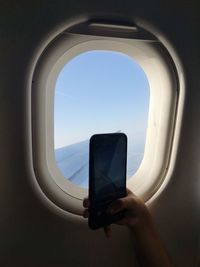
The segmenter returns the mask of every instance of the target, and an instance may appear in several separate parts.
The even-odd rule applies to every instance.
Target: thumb
[[[107,210],[108,213],[110,214],[114,214],[124,209],[124,200],[122,199],[117,199],[117,200],[111,203]]]
[[[107,212],[111,214],[114,214],[118,212],[122,211],[126,209],[127,210],[133,210],[137,209],[137,204],[138,206],[136,198],[134,196],[132,197],[128,196],[123,198],[122,198],[115,200],[117,201],[112,202],[110,206],[108,208]]]

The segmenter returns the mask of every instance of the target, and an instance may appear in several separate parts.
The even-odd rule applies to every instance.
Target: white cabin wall
[[[108,241],[101,231],[93,232],[89,230],[84,220],[75,216],[71,216],[67,219],[57,215],[48,208],[38,197],[37,188],[33,185],[34,173],[31,161],[30,108],[26,101],[30,99],[30,93],[29,81],[35,57],[48,39],[70,23],[80,19],[105,17],[106,18],[117,17],[126,18],[132,20],[134,16],[143,18],[157,27],[169,40],[179,55],[185,72],[186,90],[186,96],[182,127],[177,158],[171,180],[164,192],[151,204],[151,210],[161,235],[171,256],[177,265],[184,267],[195,266],[199,228],[199,185],[200,169],[199,165],[200,153],[200,125],[199,121],[200,107],[200,77],[199,73],[200,65],[200,36],[199,32],[200,12],[198,1],[132,1],[128,0],[74,1],[65,0],[55,1],[9,1],[0,1],[0,120],[1,124],[0,129],[0,266],[38,266],[59,267],[66,266],[75,267],[79,266],[106,267],[137,266],[134,259],[133,241],[128,230],[114,226],[113,237]]]

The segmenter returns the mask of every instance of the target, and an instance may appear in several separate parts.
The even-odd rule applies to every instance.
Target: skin
[[[134,195],[131,191],[127,189],[127,196],[123,198],[119,199],[115,201],[108,207],[107,212],[111,214],[114,214],[120,211],[125,210],[124,216],[117,224],[126,226],[130,229],[133,234],[135,238],[135,249],[139,265],[139,266],[144,267],[173,267],[173,266],[162,244],[158,234],[154,225],[152,217],[147,207],[144,202]],[[89,208],[90,204],[88,198],[83,200],[83,205],[85,209],[83,213],[83,218],[88,218],[89,214]],[[111,237],[111,226],[105,226],[104,231],[106,237]]]

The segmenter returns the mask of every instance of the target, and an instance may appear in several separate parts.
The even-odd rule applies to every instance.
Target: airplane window
[[[100,50],[92,50],[78,55],[65,64],[59,74],[55,85],[54,106],[54,146],[55,160],[58,168],[64,177],[73,183],[82,187],[88,187],[89,140],[92,135],[98,133],[124,132],[128,137],[127,174],[128,179],[133,176],[138,169],[143,158],[146,137],[149,103],[149,96],[150,92],[148,80],[143,70],[138,63],[128,56],[122,53],[112,51]]]
[[[170,179],[170,160],[174,155],[175,139],[178,135],[177,126],[180,119],[183,102],[184,86],[180,64],[173,50],[166,40],[162,43],[161,34],[154,34],[140,26],[134,27],[128,27],[97,23],[81,23],[63,31],[42,49],[43,53],[39,54],[32,78],[31,103],[33,163],[36,179],[45,195],[57,206],[64,210],[80,215],[82,211],[82,200],[88,193],[88,176],[89,140],[91,136],[97,133],[103,133],[124,132],[128,137],[127,187],[133,190],[135,194],[147,201]]]

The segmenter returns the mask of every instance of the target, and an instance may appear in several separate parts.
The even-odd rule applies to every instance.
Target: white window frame
[[[173,60],[168,51],[158,39],[154,37],[149,38],[150,34],[142,34],[133,38],[124,38],[70,32],[64,31],[48,45],[41,55],[36,65],[33,77],[32,94],[32,131],[33,153],[33,163],[37,181],[47,197],[63,210],[78,214],[82,214],[82,200],[87,194],[87,190],[72,183],[63,177],[56,164],[54,152],[54,103],[55,85],[57,77],[64,66],[70,60],[81,53],[93,50],[99,50],[116,51],[127,55],[135,60],[144,71],[147,77],[150,88],[150,94],[148,122],[144,155],[141,165],[135,174],[127,181],[127,186],[146,201],[152,197],[164,181],[169,166],[173,140],[176,119],[179,102],[180,89],[179,76]],[[137,33],[141,30],[137,27]],[[142,28],[141,33],[145,32]]]

